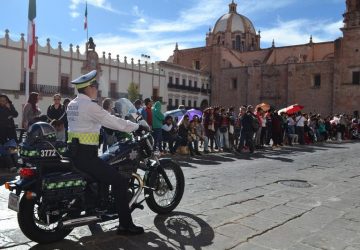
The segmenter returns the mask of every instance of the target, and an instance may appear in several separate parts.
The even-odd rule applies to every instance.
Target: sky
[[[112,59],[119,55],[122,62],[124,57],[150,61],[167,60],[172,54],[177,42],[180,49],[184,49],[205,46],[206,33],[212,28],[220,17],[228,12],[230,0],[87,0],[88,23],[88,36],[93,38],[96,45],[96,50],[101,58],[102,52],[111,53]],[[237,5],[237,11],[251,20],[256,30],[261,30],[261,48],[269,48],[274,38],[276,47],[308,43],[311,34],[314,42],[332,41],[343,35],[340,29],[343,25],[342,15],[345,11],[345,0],[234,0]],[[52,48],[58,48],[58,42],[62,42],[63,50],[69,50],[70,44],[79,45],[82,53],[84,52],[87,33],[84,29],[85,0],[36,0],[37,13],[35,21],[36,25],[36,35],[41,46],[45,46],[49,37]],[[12,40],[19,41],[21,33],[27,34],[28,16],[28,0],[0,0],[2,12],[0,16],[0,38],[4,37],[6,28],[10,31],[9,35]],[[142,57],[142,55],[150,56],[150,59]]]

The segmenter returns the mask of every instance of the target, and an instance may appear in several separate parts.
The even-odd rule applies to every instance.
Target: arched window
[[[220,43],[221,37],[219,35],[217,39],[217,44],[220,45]]]
[[[240,50],[241,48],[241,40],[240,35],[237,35],[236,38],[236,50]]]

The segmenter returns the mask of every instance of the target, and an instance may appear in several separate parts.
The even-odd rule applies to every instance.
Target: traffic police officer
[[[76,152],[73,156],[75,166],[80,170],[90,175],[101,182],[112,186],[114,190],[116,206],[119,214],[119,226],[116,234],[124,234],[128,235],[135,234],[141,234],[145,230],[141,227],[135,226],[132,220],[131,213],[127,200],[128,180],[117,172],[117,170],[109,165],[98,157],[98,153],[99,135],[101,126],[125,132],[131,132],[139,129],[139,125],[135,123],[119,118],[110,114],[92,100],[97,98],[98,90],[98,84],[96,80],[97,71],[94,70],[70,82],[75,85],[78,91],[77,97],[69,103],[67,110],[68,128],[68,142],[73,143],[77,140]]]

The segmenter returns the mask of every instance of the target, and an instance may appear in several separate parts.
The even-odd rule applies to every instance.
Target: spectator
[[[240,141],[237,150],[240,154],[243,151],[245,143],[249,146],[250,152],[250,153],[254,153],[253,136],[254,134],[252,124],[252,114],[249,113],[251,112],[247,112],[247,110],[245,106],[244,106],[240,108],[241,132],[240,133]]]
[[[214,116],[214,109],[211,107],[204,111],[203,118],[203,122],[205,131],[205,135],[209,138],[210,144],[210,149],[212,153],[214,150],[215,133]],[[204,150],[207,150],[208,148],[204,146]]]
[[[10,100],[7,95],[1,93],[0,98],[0,144],[3,144],[11,140],[17,141],[16,129],[15,125],[14,120],[18,115],[18,113]]]
[[[60,94],[54,94],[53,99],[54,103],[48,107],[47,111],[47,115],[48,119],[51,123],[56,125],[57,135],[59,135],[59,138],[56,138],[61,141],[65,141],[66,138],[65,133],[65,121],[67,122],[66,110],[64,106],[61,103],[61,98]],[[57,122],[52,122],[55,121]]]
[[[139,99],[137,99],[134,103],[134,105],[137,111],[137,114],[140,115],[142,110],[142,101]]]
[[[239,146],[239,142],[241,131],[241,114],[239,113],[235,120],[234,127],[234,148],[236,151],[238,144]]]
[[[261,126],[260,143],[260,148],[264,148],[266,137],[266,133],[267,129],[266,125],[267,121],[265,116],[266,114],[267,113],[262,110],[260,114],[261,120]]]
[[[208,139],[206,135],[205,136],[205,131],[204,127],[202,123],[197,115],[196,114],[193,118],[194,123],[196,132],[196,136],[198,137],[199,141],[204,141],[204,153],[209,153],[208,152]],[[200,151],[198,149],[198,148],[195,148],[195,153]],[[207,152],[205,150],[206,147]]]
[[[31,93],[30,94],[27,103],[24,107],[23,109],[22,126],[23,128],[27,130],[30,125],[36,120],[35,118],[39,117],[41,113],[41,111],[38,106],[37,104],[39,100],[39,95],[37,92],[33,92]]]
[[[304,123],[306,119],[305,118],[302,114],[303,113],[299,112],[298,113],[295,120],[296,132],[298,136],[298,138],[299,144],[303,145],[305,144],[304,137]]]
[[[234,149],[234,141],[235,125],[236,115],[235,117],[234,107],[230,107],[228,111],[229,123],[229,147],[231,150]]]
[[[294,121],[295,115],[293,114],[291,115],[289,115],[286,121],[286,130],[285,132],[287,137],[288,143],[288,145],[292,146],[294,142],[297,142],[297,139],[298,137],[295,132],[295,119]]]
[[[53,97],[53,99],[54,103],[49,106],[47,110],[47,112],[48,120],[52,121],[53,120],[59,120],[63,122],[64,122],[65,116],[66,115],[65,108],[61,103],[61,98],[60,94],[55,94]]]
[[[199,136],[198,138],[196,128],[195,121],[193,120],[191,120],[189,124],[189,129],[188,140],[191,145],[192,146],[188,148],[191,148],[195,150],[193,152],[197,155],[201,155],[198,149],[199,145]]]
[[[214,123],[215,134],[214,139],[215,137],[215,145],[216,143],[215,149],[219,149],[219,152],[221,148],[220,141],[220,129],[219,131],[221,117],[220,112],[220,107],[214,107],[213,118],[214,116],[213,125]]]
[[[101,134],[102,150],[103,153],[112,145],[116,142],[116,138],[115,131],[111,129],[105,127],[101,127],[100,134]],[[113,113],[113,104],[111,99],[109,98],[105,98],[102,103],[102,106],[104,110],[111,114]]]
[[[228,116],[224,108],[223,107],[220,111],[219,122],[219,151],[221,152],[225,150],[225,151],[229,151],[229,129],[230,121]]]
[[[256,111],[255,115],[258,120],[260,126],[259,127],[255,134],[255,148],[260,149],[261,147],[261,137],[262,131],[263,115],[263,111],[261,107],[258,107]]]
[[[168,144],[169,151],[171,154],[175,154],[178,144],[179,143],[176,143],[178,140],[177,132],[176,130],[172,116],[169,115],[165,117],[165,121],[162,127],[163,142],[167,142]]]
[[[56,140],[59,141],[65,142],[66,140],[64,125],[62,121],[54,119],[49,123],[55,128],[56,134]]]
[[[278,114],[277,110],[272,110],[270,114],[271,114],[272,128],[272,135],[273,143],[272,147],[275,148],[282,146],[281,140],[281,136],[282,128],[281,129],[282,123],[282,119]]]
[[[189,141],[189,117],[188,115],[184,115],[182,119],[180,120],[179,125],[178,134],[180,138],[179,143],[179,145],[184,146],[188,146],[190,153],[191,156],[194,156],[194,149],[193,149],[191,141]]]
[[[150,98],[146,98],[144,101],[145,106],[142,108],[141,113],[141,114],[144,119],[148,124],[151,128],[152,124],[152,100]]]
[[[155,151],[156,149],[162,152],[162,125],[164,120],[164,116],[162,112],[161,111],[161,103],[158,101],[157,101],[152,108],[152,126],[154,141],[154,147]]]

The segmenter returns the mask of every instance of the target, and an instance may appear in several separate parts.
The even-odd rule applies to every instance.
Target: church
[[[264,102],[268,103],[279,109],[295,103],[305,106],[304,112],[320,113],[324,115],[339,113],[358,114],[360,107],[360,4],[360,0],[346,0],[346,8],[343,18],[344,25],[341,29],[343,36],[333,41],[315,43],[310,36],[307,44],[278,47],[273,43],[272,47],[264,49],[260,48],[261,33],[257,32],[251,20],[237,12],[237,5],[233,0],[229,5],[229,12],[219,18],[212,29],[206,35],[206,45],[202,47],[179,50],[177,44],[173,54],[167,62],[208,73],[210,77],[211,93],[211,105],[220,105],[225,107],[247,105],[254,105]]]

